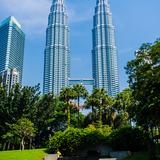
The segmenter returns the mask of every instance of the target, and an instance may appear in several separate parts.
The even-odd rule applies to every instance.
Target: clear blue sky
[[[127,77],[124,68],[129,60],[134,59],[134,51],[139,48],[142,43],[147,42],[153,42],[160,37],[160,0],[110,0],[111,9],[113,17],[113,21],[116,28],[116,40],[118,51],[119,72],[120,78],[120,84],[121,90],[127,87]],[[15,16],[21,24],[26,35],[24,65],[23,84],[32,86],[38,84],[36,83],[41,83],[41,88],[42,90],[43,76],[43,64],[45,41],[45,31],[47,26],[47,22],[51,0],[0,0],[0,21],[11,15]],[[66,5],[68,10],[69,18],[70,33],[71,55],[71,76],[76,78],[81,77],[91,77],[91,62],[92,36],[91,32],[95,3],[96,5],[96,0],[65,0]]]

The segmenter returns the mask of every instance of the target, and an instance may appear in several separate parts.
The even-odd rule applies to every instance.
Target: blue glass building
[[[115,42],[115,29],[112,22],[112,15],[110,10],[109,1],[103,0],[97,0],[96,4],[95,11],[92,34],[93,41],[92,60],[93,79],[95,80],[95,84],[94,87],[97,88],[103,88],[107,91],[110,96],[115,96],[119,91],[119,78],[118,73],[117,54],[117,50]]]
[[[43,92],[46,93],[53,93],[56,95],[58,95],[63,87],[68,86],[68,81],[70,74],[70,56],[69,41],[69,37],[68,18],[65,6],[63,0],[53,0],[48,19],[48,26],[46,32],[46,43],[44,59],[44,75]]]
[[[19,73],[20,78],[19,79],[19,83],[23,82],[22,81],[23,63],[24,52],[24,48],[25,36],[18,21],[12,16],[8,18],[1,23],[0,24],[0,73],[8,69],[17,69],[17,70]]]

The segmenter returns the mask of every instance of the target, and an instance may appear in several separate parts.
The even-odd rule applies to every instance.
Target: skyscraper
[[[18,21],[12,16],[8,18],[1,23],[0,24],[0,73],[9,69],[14,69],[15,67],[19,73],[20,78],[19,79],[19,83],[23,82],[22,81],[23,64],[24,50],[24,46],[25,36]]]
[[[18,70],[14,68],[15,69],[8,69],[0,73],[0,81],[2,82],[0,82],[3,87],[7,87],[6,88],[8,94],[12,88],[15,84],[19,83],[19,74]]]
[[[68,79],[70,75],[70,59],[69,38],[68,18],[66,10],[63,0],[53,0],[48,19],[48,26],[46,32],[46,44],[44,56],[44,75],[43,92],[46,93],[53,93],[57,95],[59,94],[62,88],[68,85]]]
[[[119,79],[118,72],[117,55],[117,51],[115,41],[115,29],[112,22],[112,15],[110,9],[109,0],[97,0],[95,11],[92,34],[93,41],[92,60],[93,79],[95,80],[95,88],[103,88],[107,91],[110,96],[115,96],[119,91]]]

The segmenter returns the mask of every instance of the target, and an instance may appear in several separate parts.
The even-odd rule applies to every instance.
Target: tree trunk
[[[30,138],[30,141],[29,148],[32,149],[32,138]]]
[[[80,98],[79,96],[77,100],[78,102],[78,111],[77,109],[78,113],[78,129],[80,126],[80,115],[79,111],[80,107],[79,109],[80,105]]]
[[[7,150],[11,149],[10,148],[10,142],[8,142]]]
[[[102,107],[100,105],[99,110],[99,127],[102,128],[102,123],[103,125],[102,118]]]
[[[68,121],[67,119],[68,123],[68,128],[70,128],[71,120],[70,107],[70,105],[68,101],[67,104],[67,109],[68,107],[67,112],[68,116],[67,114],[68,118]]]
[[[154,134],[154,127],[151,127],[151,130],[152,140],[153,142]]]
[[[12,150],[16,149],[15,148],[14,143],[12,146]]]
[[[6,141],[3,145],[3,152],[6,148]]]
[[[91,119],[93,125],[94,121],[94,115],[93,106],[91,106],[92,110],[92,121]]]
[[[153,126],[152,128],[151,126],[150,130],[150,132],[148,128],[148,133],[151,132],[151,138],[149,142],[149,152],[150,160],[155,160],[156,158],[156,148],[153,137],[154,135],[153,130]]]
[[[21,143],[21,150],[24,150],[25,149],[24,142],[24,138],[22,138]]]

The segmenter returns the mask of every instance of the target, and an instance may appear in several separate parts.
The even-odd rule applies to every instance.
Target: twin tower
[[[70,78],[70,56],[69,35],[68,18],[66,9],[64,4],[64,0],[53,0],[48,19],[48,26],[46,32],[46,43],[44,59],[44,74],[43,93],[53,93],[56,95],[60,94],[61,89],[69,85],[78,83],[89,84],[93,85],[94,88],[104,88],[110,96],[115,96],[119,91],[119,79],[118,72],[117,55],[117,51],[115,41],[115,29],[112,22],[112,15],[110,9],[109,2],[104,0],[97,0],[95,10],[95,14],[93,19],[92,42],[93,40],[92,57],[92,79],[82,79],[78,80],[78,79],[74,80]]]

